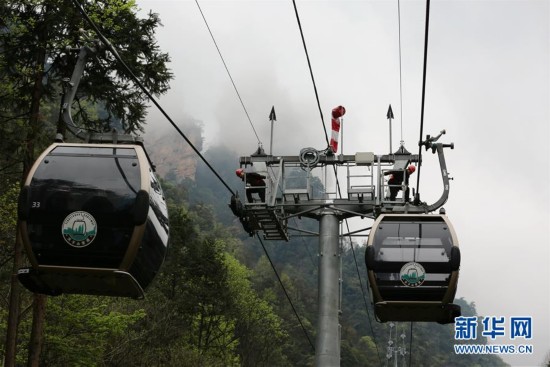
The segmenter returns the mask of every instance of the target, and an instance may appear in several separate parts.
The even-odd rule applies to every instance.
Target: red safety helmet
[[[241,168],[240,168],[236,170],[236,174],[238,177],[242,177],[244,173],[244,170]]]
[[[408,167],[408,170],[410,174],[414,173],[416,169],[415,166],[411,165]]]

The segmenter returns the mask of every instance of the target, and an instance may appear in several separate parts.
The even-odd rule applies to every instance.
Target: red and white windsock
[[[346,112],[345,108],[342,106],[338,106],[332,110],[332,133],[331,137],[330,146],[333,152],[336,153],[338,148],[339,135],[341,122],[340,119]]]

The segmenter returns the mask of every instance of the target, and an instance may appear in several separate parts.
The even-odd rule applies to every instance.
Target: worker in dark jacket
[[[265,194],[266,184],[264,180],[266,177],[262,175],[255,172],[250,172],[245,174],[244,169],[237,169],[235,174],[239,177],[244,181],[246,176],[246,185],[247,183],[246,193],[247,199],[249,203],[253,203],[253,199],[252,194],[257,193],[261,201],[261,202],[265,202]]]
[[[388,181],[388,185],[390,190],[390,201],[395,201],[397,193],[402,189],[402,184],[404,180],[407,187],[404,196],[405,197],[405,201],[409,202],[409,186],[408,188],[409,180],[409,176],[415,172],[415,166],[411,165],[405,170],[389,171],[384,173],[384,175],[392,174],[391,175]]]

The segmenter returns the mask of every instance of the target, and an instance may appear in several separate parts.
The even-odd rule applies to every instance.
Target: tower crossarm
[[[409,202],[409,180],[395,183],[396,179],[389,180],[388,177],[404,177],[408,165],[421,163],[421,157],[410,153],[402,146],[393,154],[376,155],[371,152],[359,152],[353,155],[337,155],[309,148],[302,149],[299,155],[283,156],[260,154],[239,157],[240,168],[238,171],[243,181],[245,196],[232,199],[232,208],[250,234],[263,230],[266,239],[283,239],[288,240],[286,222],[292,217],[320,219],[326,210],[330,210],[340,220],[355,217],[375,218],[382,213],[400,213],[421,214],[433,211],[442,206],[448,198],[449,180],[442,148],[452,146],[434,142],[433,138],[426,146],[438,153],[444,186],[444,191],[440,199],[432,205]],[[338,187],[328,166],[345,167],[348,175],[338,177]],[[396,197],[395,191],[402,191],[401,197]]]
[[[284,156],[265,155],[261,156],[241,156],[239,160],[240,165],[244,167],[257,163],[262,162],[269,166],[274,166],[279,165],[281,161],[285,162],[287,164],[292,164],[296,165],[301,163],[300,156]],[[346,163],[356,163],[356,155],[344,155],[320,155],[318,163],[320,165],[342,165]],[[389,154],[375,156],[380,160],[381,163],[393,163],[401,158],[399,153]],[[408,160],[414,163],[419,162],[419,156],[416,154],[408,154]]]

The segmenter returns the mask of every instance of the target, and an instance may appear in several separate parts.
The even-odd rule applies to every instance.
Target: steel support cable
[[[369,322],[369,324],[375,345],[380,366],[382,366],[382,363],[378,346],[372,323],[372,319],[370,313],[363,286],[362,279],[360,273],[356,256],[351,235],[348,235],[350,242],[350,248],[351,246],[353,256],[358,277],[362,295]],[[349,225],[347,219],[345,221],[348,233],[350,231]]]
[[[312,263],[313,268],[317,267],[316,266],[315,262],[307,244],[304,238],[302,237],[301,237],[303,244],[307,252]],[[300,229],[301,229],[297,218],[295,216],[294,218],[294,222],[296,226]]]
[[[326,139],[327,145],[329,145],[328,136],[320,103],[317,89],[306,44],[300,20],[295,0],[293,0],[293,4],[300,32],[303,45],[307,60],[317,102]],[[362,293],[369,321],[375,344],[380,365],[382,365],[379,352],[378,346],[370,318],[370,314],[364,291],[353,244],[350,237],[350,243],[354,259]],[[400,35],[399,37],[400,72],[400,84],[401,106],[401,142],[402,140],[402,98],[401,75],[401,48]],[[342,198],[341,190],[338,178],[337,170],[335,166],[333,166],[336,180],[336,184],[339,197]],[[348,232],[350,231],[348,222],[345,219]],[[400,19],[399,21],[399,28],[400,26]]]
[[[351,237],[349,234],[350,244],[354,260],[359,281],[362,295],[366,310],[369,321],[369,323],[373,337],[373,341],[374,341],[377,352],[377,356],[379,360],[380,366],[382,366],[378,345],[372,324],[370,313],[367,302],[359,269],[356,256],[355,251]],[[339,182],[338,177],[336,166],[333,166],[335,175],[337,189],[339,198],[342,198],[341,189]],[[349,224],[346,218],[345,220],[346,225],[348,233],[350,231]]]
[[[179,134],[189,145],[220,181],[229,191],[232,195],[236,195],[230,187],[210,164],[206,159],[188,138],[175,123],[154,97],[145,87],[137,77],[122,59],[116,50],[91,19],[80,4],[78,0],[72,0],[73,2],[89,25],[93,28],[97,35],[100,39],[113,55],[117,61],[121,64],[131,78],[142,91],[146,94],[149,99],[165,117],[176,130]]]
[[[318,107],[322,123],[326,141],[328,148],[330,145],[327,130],[325,124],[321,106],[315,80],[314,77],[310,60],[302,28],[301,23],[296,4],[295,0],[292,0],[298,25],[307,61],[310,74],[312,81]]]
[[[412,350],[413,332],[413,322],[411,322],[410,325],[410,334],[409,351],[409,367],[412,367]]]
[[[366,299],[366,297],[363,286],[358,265],[354,247],[352,242],[351,235],[349,235],[350,243],[355,264],[360,286],[361,291],[365,306],[373,338],[377,352],[377,356],[379,360],[380,366],[382,366],[378,345],[372,324],[370,313]],[[337,189],[339,197],[342,198],[341,189],[339,183],[337,171],[336,166],[333,166],[335,174],[336,182]],[[350,231],[349,224],[346,218],[345,220],[346,225],[348,233]]]
[[[269,262],[280,284],[287,299],[290,304],[293,311],[306,337],[313,351],[315,351],[315,348],[301,320],[284,285],[274,265],[260,236],[257,233],[257,237]]]
[[[350,244],[355,264],[361,291],[367,314],[371,331],[375,345],[380,366],[382,366],[382,362],[380,356],[378,345],[372,324],[372,320],[366,299],[366,297],[363,286],[362,280],[359,269],[356,256],[355,251],[351,237],[349,234]],[[337,170],[336,166],[333,166],[335,175],[337,189],[339,197],[342,198],[341,189],[339,182]],[[348,233],[350,231],[349,224],[346,218],[345,220],[346,225]]]
[[[297,21],[299,28],[302,41],[308,64],[308,66],[313,85],[317,103],[321,119],[326,141],[327,145],[330,145],[328,138],[328,135],[324,120],[323,114],[315,81],[307,48],[300,19],[295,0],[293,0],[293,4]],[[362,292],[365,303],[366,305],[366,300],[358,267],[354,249],[352,244],[351,246],[356,265]],[[339,196],[342,197],[336,168],[337,167],[333,166],[336,180],[336,184]],[[375,343],[377,350],[377,354],[380,361],[378,349],[376,342]],[[369,316],[369,322],[370,320],[370,314],[367,306],[367,312]],[[349,233],[349,225],[346,219],[346,223]],[[373,339],[375,339],[374,332],[373,333]],[[372,323],[371,326],[372,329]]]
[[[352,240],[350,234],[350,243],[358,277],[361,291],[366,310],[373,338],[377,352],[377,356],[379,360],[380,366],[382,365],[378,345],[372,324],[370,313],[366,299],[366,297],[363,286],[358,265],[356,256],[355,251]],[[339,198],[342,198],[341,189],[338,178],[337,167],[333,164],[333,169],[335,176],[337,190]],[[350,232],[349,224],[346,218],[345,220],[347,231]]]
[[[401,31],[400,8],[400,0],[398,0],[398,32],[399,54],[399,74],[400,96],[400,116],[401,138],[401,145],[403,142],[403,107],[402,86],[402,60],[401,49],[402,51],[401,42]]]
[[[321,106],[317,89],[308,52],[299,15],[295,0],[292,0],[299,29],[307,61],[309,70],[313,85],[317,104],[319,111],[327,146],[330,146],[327,130],[325,124]],[[337,175],[337,170],[335,166],[333,166],[336,179],[337,186],[340,197],[341,197],[341,193]]]
[[[422,144],[424,115],[425,98],[425,94],[427,62],[427,58],[429,27],[430,0],[427,0],[426,5],[425,35],[424,59],[423,72],[422,98],[421,111],[420,133],[419,142],[419,160],[417,182],[417,195],[419,195],[420,172],[422,164],[421,156],[422,150]],[[411,322],[410,330],[411,338],[410,336],[409,357],[409,367],[413,366],[412,365],[412,352],[413,330],[413,322]]]
[[[78,1],[79,0],[73,0],[73,2],[77,7],[85,19],[94,30],[101,40],[112,53],[117,60],[123,67],[134,81],[143,91],[185,140],[230,192],[234,195],[233,191],[196,148],[192,143],[179,128],[151,94],[143,85],[131,70],[121,58],[117,52],[95,24],[89,17]],[[288,300],[297,318],[312,349],[316,350],[295,308],[269,255],[260,237],[257,236],[267,257]]]
[[[310,73],[314,88],[317,103],[319,110],[324,131],[327,145],[331,145],[329,143],[328,136],[324,120],[317,90],[308,53],[298,12],[295,1],[293,0],[293,4],[303,44],[304,49],[308,63]],[[350,243],[358,277],[361,291],[365,306],[373,338],[375,344],[380,365],[382,365],[379,352],[378,346],[372,325],[371,318],[361,278],[356,256],[351,237],[350,235]],[[333,166],[336,181],[336,185],[339,197],[342,198],[341,189],[339,182],[337,170],[336,166]],[[345,219],[347,231],[350,232],[348,220]]]
[[[427,67],[427,59],[429,27],[430,0],[427,0],[426,5],[425,35],[424,59],[423,64],[423,76],[422,91],[421,114],[420,126],[419,149],[419,161],[418,165],[417,186],[417,195],[419,195],[419,189],[420,177],[422,162],[421,158],[422,150],[422,144],[424,117],[425,96]]]
[[[212,39],[228,75],[231,81],[236,93],[247,116],[251,126],[256,136],[259,144],[261,142],[256,131],[245,106],[227,66],[207,21],[201,8],[197,0],[195,1],[203,19]],[[298,314],[274,265],[260,236],[257,233],[257,237],[270,264],[284,292],[286,297],[289,302],[294,313],[313,351],[315,351],[315,348]],[[304,245],[306,245],[306,250],[307,250],[311,258],[311,255],[304,240]]]
[[[228,75],[236,93],[250,124],[257,139],[259,144],[263,144],[262,143],[257,133],[253,123],[247,110],[242,99],[238,90],[225,61],[220,50],[207,21],[203,12],[197,0],[194,0],[200,12],[206,26],[216,48],[222,62]]]

